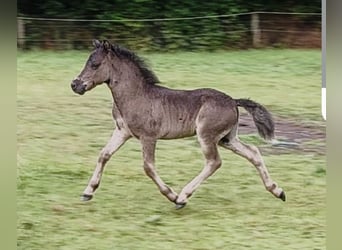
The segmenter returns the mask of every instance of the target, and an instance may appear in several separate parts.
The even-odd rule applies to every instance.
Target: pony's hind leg
[[[131,136],[123,130],[122,129],[120,130],[116,128],[113,132],[112,136],[104,148],[102,149],[100,154],[94,171],[92,177],[91,177],[87,186],[85,189],[81,198],[84,202],[85,201],[91,200],[95,191],[99,186],[105,165],[110,158]]]
[[[141,143],[142,145],[143,159],[144,165],[143,165],[146,175],[152,179],[153,181],[158,187],[161,193],[168,199],[172,202],[175,202],[177,198],[177,193],[172,190],[169,186],[164,183],[157,173],[157,172],[155,168],[155,153],[156,141],[155,139],[145,138],[140,138]]]
[[[203,138],[199,135],[198,139],[201,146],[202,151],[205,157],[205,164],[202,171],[190,182],[183,188],[179,196],[176,201],[176,209],[179,209],[185,206],[187,202],[189,197],[191,197],[194,192],[200,185],[204,181],[212,175],[216,170],[220,168],[221,164],[221,160],[217,148],[217,144],[215,140],[207,140]]]
[[[184,207],[188,200],[199,186],[219,169],[222,163],[218,150],[218,141],[231,130],[233,126],[237,121],[237,110],[230,106],[225,106],[223,107],[221,102],[213,99],[207,99],[206,103],[201,108],[196,119],[196,134],[203,154],[205,159],[205,163],[202,171],[183,188],[177,199],[176,204],[177,209]],[[226,104],[230,105],[232,104],[229,100]]]
[[[285,194],[282,188],[278,187],[277,183],[272,180],[263,160],[258,148],[253,145],[249,145],[242,142],[235,136],[229,137],[231,136],[227,136],[220,140],[219,145],[234,152],[235,153],[245,158],[253,164],[256,168],[261,178],[266,189],[276,197],[284,201],[286,200]]]

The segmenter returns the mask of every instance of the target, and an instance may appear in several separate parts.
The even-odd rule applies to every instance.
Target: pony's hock
[[[116,127],[108,143],[101,151],[93,174],[82,196],[82,200],[87,201],[91,199],[100,182],[103,171],[106,163],[117,150],[128,140],[133,137],[141,141],[143,156],[143,165],[146,175],[150,177],[165,197],[176,204],[177,209],[183,208],[199,185],[221,167],[221,161],[217,146],[225,148],[243,157],[253,164],[258,172],[266,189],[276,197],[285,201],[285,193],[272,179],[257,147],[240,141],[237,134],[238,128],[239,112],[238,107],[243,107],[251,114],[259,134],[263,138],[267,140],[274,138],[274,124],[271,115],[264,106],[249,99],[234,99],[225,93],[209,88],[189,90],[177,90],[158,85],[159,81],[156,75],[149,69],[144,60],[128,49],[103,41],[93,40],[94,49],[91,53],[82,71],[71,83],[71,87],[74,92],[81,95],[105,82],[113,95],[113,117],[116,123]],[[179,195],[163,182],[155,168],[155,151],[157,140],[162,139],[174,139],[187,137],[196,135],[205,159],[203,170],[181,190]]]

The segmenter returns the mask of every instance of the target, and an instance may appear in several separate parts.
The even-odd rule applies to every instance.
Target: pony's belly
[[[160,137],[160,139],[174,139],[187,137],[194,136],[196,134],[195,129],[182,130],[178,130],[174,129],[176,130],[170,130],[163,133]]]

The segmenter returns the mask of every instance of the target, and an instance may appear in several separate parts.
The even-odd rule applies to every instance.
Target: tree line
[[[227,17],[192,19],[177,21],[127,22],[126,19],[160,19],[182,17],[214,16],[244,13],[256,11],[321,13],[321,1],[315,0],[281,1],[259,0],[255,1],[229,0],[204,1],[184,0],[161,1],[153,0],[95,0],[38,0],[34,1],[26,0],[17,0],[18,17],[60,18],[98,20],[118,20],[114,22],[93,22],[71,23],[62,25],[55,22],[45,21],[38,22],[30,21],[25,21],[25,31],[26,47],[34,46],[34,41],[46,41],[38,46],[48,46],[49,41],[69,41],[68,46],[72,48],[83,48],[88,46],[86,41],[92,37],[105,37],[142,49],[147,48],[156,50],[185,49],[218,49],[236,47],[247,47],[251,45],[250,16],[242,15],[235,15]],[[298,21],[303,24],[320,25],[320,18],[309,16],[301,16]]]

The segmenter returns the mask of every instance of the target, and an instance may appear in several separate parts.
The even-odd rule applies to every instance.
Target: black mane
[[[116,44],[111,44],[111,48],[113,52],[117,56],[120,58],[124,58],[127,59],[135,64],[138,68],[147,84],[149,84],[153,85],[159,83],[160,83],[159,79],[149,67],[145,61],[145,60],[140,57],[132,51],[128,50],[128,49]]]

